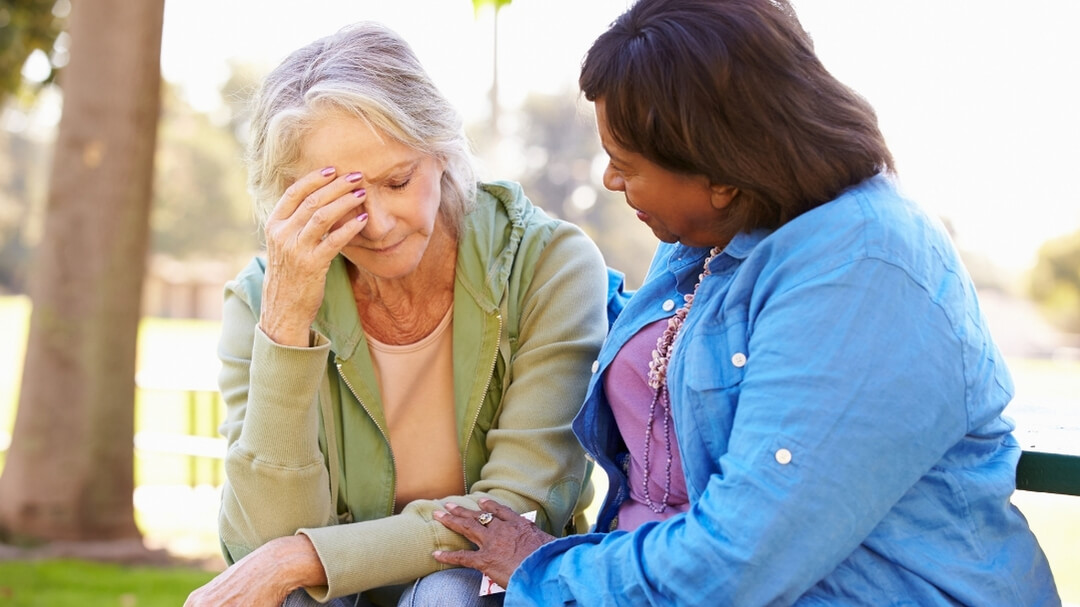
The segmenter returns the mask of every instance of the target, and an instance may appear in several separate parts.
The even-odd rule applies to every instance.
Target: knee
[[[496,607],[502,605],[502,594],[480,597],[479,592],[481,581],[481,573],[473,569],[456,568],[436,572],[419,579],[403,594],[397,607],[430,607],[450,605],[459,605],[465,607]]]

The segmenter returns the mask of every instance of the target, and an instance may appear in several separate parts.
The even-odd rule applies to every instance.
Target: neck
[[[354,295],[365,331],[383,343],[400,344],[412,343],[426,336],[436,327],[452,304],[456,265],[457,243],[450,233],[437,222],[429,244],[415,270],[407,275],[392,279],[378,278],[354,266],[348,267]]]

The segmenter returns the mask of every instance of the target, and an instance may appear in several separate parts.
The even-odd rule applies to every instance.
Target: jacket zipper
[[[496,316],[498,323],[498,338],[492,358],[486,384],[482,393],[481,402],[477,409],[471,424],[467,429],[466,442],[462,454],[462,467],[465,493],[469,494],[469,487],[467,467],[467,458],[468,448],[470,444],[473,430],[478,421],[483,404],[483,400],[489,391],[500,349],[499,346],[502,336],[502,321],[501,314]],[[507,361],[508,366],[511,361]]]
[[[358,395],[347,377],[342,370],[342,363],[336,362],[335,364],[340,376],[343,380],[350,392],[375,424],[385,441],[389,450],[394,471],[392,477],[392,499],[389,514],[393,514],[396,510],[396,462],[391,444],[387,433],[372,414],[370,410]]]

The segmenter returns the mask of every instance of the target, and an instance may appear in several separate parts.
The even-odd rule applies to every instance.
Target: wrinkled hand
[[[309,329],[323,300],[326,273],[332,260],[366,225],[366,214],[358,214],[358,207],[364,203],[366,192],[359,184],[363,177],[358,171],[337,177],[334,167],[314,171],[300,178],[285,191],[266,221],[267,264],[259,327],[277,344],[305,347],[309,345]]]
[[[436,511],[434,517],[448,528],[464,536],[479,547],[474,551],[436,551],[432,556],[439,562],[477,569],[487,575],[496,583],[506,589],[510,577],[524,559],[542,545],[556,539],[543,531],[532,522],[492,500],[482,499],[479,504],[483,512],[490,512],[494,518],[485,527],[477,519],[481,512],[451,504],[446,505],[446,512]]]
[[[238,561],[205,585],[191,592],[183,607],[279,607],[292,591],[302,586],[326,585],[325,572],[309,539],[304,534],[276,539],[264,545]]]

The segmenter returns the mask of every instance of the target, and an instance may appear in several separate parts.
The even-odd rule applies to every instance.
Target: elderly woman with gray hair
[[[585,482],[586,460],[569,426],[583,399],[593,362],[607,331],[605,261],[594,244],[576,226],[548,217],[513,182],[477,183],[459,116],[440,94],[405,41],[382,25],[362,22],[297,50],[267,77],[256,100],[250,154],[250,182],[266,237],[266,251],[226,286],[219,355],[223,365],[218,381],[229,412],[220,430],[229,442],[218,532],[228,569],[189,597],[187,605],[299,605],[330,601],[340,604],[500,604],[499,596],[478,597],[480,573],[439,564],[433,551],[465,549],[469,542],[432,518],[450,502],[474,509],[483,497],[522,512],[535,511],[538,526],[559,536],[583,521],[578,505]]]

